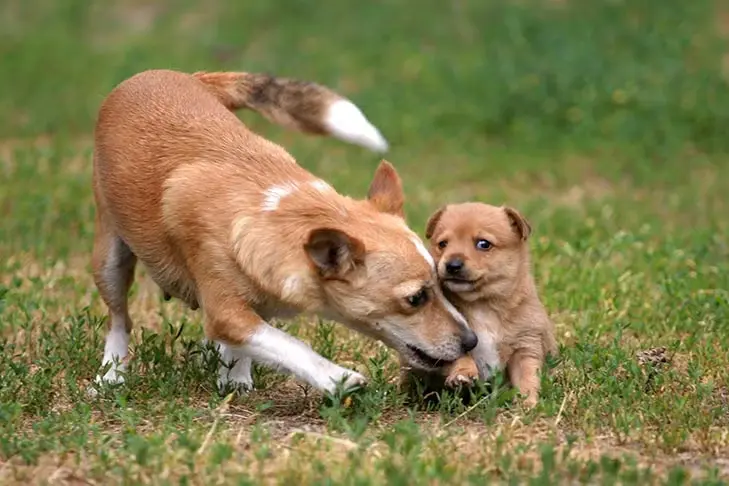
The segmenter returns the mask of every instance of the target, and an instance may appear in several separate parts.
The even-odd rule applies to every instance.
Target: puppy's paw
[[[467,375],[461,374],[457,374],[453,375],[449,375],[445,381],[445,385],[450,388],[457,388],[463,386],[471,386],[474,382],[478,380],[478,375],[474,376]]]
[[[537,405],[538,401],[538,396],[534,394],[529,395],[523,399],[522,403],[525,408],[530,409],[534,408]]]
[[[445,380],[445,384],[447,387],[454,388],[461,386],[469,386],[479,379],[479,371],[475,362],[468,355],[458,360],[448,368]]]

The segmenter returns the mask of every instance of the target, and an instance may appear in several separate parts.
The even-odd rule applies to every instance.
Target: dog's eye
[[[441,250],[442,249],[446,248],[448,244],[447,240],[440,240],[442,241],[438,242],[438,246]]]
[[[475,245],[477,249],[484,251],[489,249],[493,246],[492,245],[490,241],[484,239],[481,239],[477,240]]]
[[[410,306],[414,308],[418,308],[425,304],[428,300],[428,295],[427,291],[424,287],[416,293],[408,297],[407,296],[407,301]]]

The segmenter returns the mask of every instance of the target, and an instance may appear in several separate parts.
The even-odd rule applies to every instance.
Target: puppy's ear
[[[430,217],[426,225],[425,235],[428,240],[432,238],[438,223],[447,207],[448,206],[442,206],[434,213]]]
[[[350,236],[344,232],[336,229],[326,228],[319,228],[311,231],[304,248],[310,260],[323,278],[341,278],[363,261],[365,250],[364,244],[359,240]]]
[[[376,171],[368,192],[368,199],[375,207],[378,211],[395,215],[400,217],[404,217],[403,207],[404,205],[404,194],[400,177],[394,167],[388,161],[382,160]]]
[[[531,227],[527,220],[516,210],[512,208],[508,207],[504,207],[504,210],[508,217],[511,225],[514,230],[519,236],[522,241],[526,241],[530,235],[532,231]]]

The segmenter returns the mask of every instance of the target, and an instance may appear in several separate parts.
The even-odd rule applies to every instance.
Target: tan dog
[[[510,381],[521,393],[527,396],[526,405],[533,405],[537,402],[540,383],[539,373],[547,354],[557,354],[553,325],[539,299],[531,271],[528,238],[531,232],[530,224],[514,209],[477,203],[465,203],[445,206],[432,215],[427,224],[426,235],[430,243],[430,250],[436,260],[439,278],[447,296],[465,316],[479,337],[480,344],[467,356],[445,368],[447,384],[451,385],[487,375],[490,369],[506,366]],[[498,355],[489,344],[495,341],[498,345]]]
[[[350,386],[364,383],[364,377],[324,359],[305,344],[266,323],[271,318],[306,312],[334,319],[397,350],[415,368],[430,369],[460,357],[475,347],[478,339],[438,288],[433,259],[403,218],[403,191],[396,170],[384,160],[375,175],[366,201],[353,200],[339,194],[330,186],[301,167],[286,150],[248,130],[230,110],[248,107],[283,125],[316,134],[327,134],[379,151],[387,149],[386,141],[355,105],[324,87],[315,84],[244,73],[183,73],[159,70],[140,73],[118,85],[102,103],[96,128],[93,183],[97,210],[93,260],[94,279],[109,310],[110,324],[102,364],[112,366],[98,381],[122,382],[132,324],[128,312],[127,296],[137,260],[143,263],[167,297],[173,296],[203,310],[205,337],[216,342],[225,363],[234,362],[232,367],[221,366],[219,384],[251,389],[251,360],[284,370],[322,391],[332,391],[338,381]]]

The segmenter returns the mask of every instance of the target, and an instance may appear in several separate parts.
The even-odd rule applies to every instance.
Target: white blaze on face
[[[446,299],[438,285],[434,286],[436,296],[439,301],[453,318],[460,325],[466,328],[469,328],[467,321],[463,315]],[[437,274],[435,260],[417,235],[413,233],[412,240],[417,250],[429,264],[434,278],[437,279]]]
[[[438,285],[434,286],[436,296],[441,303],[448,312],[454,319],[460,325],[466,328],[469,328],[468,322],[464,316],[452,305],[444,295]]]
[[[433,271],[435,271],[435,262],[432,256],[427,249],[421,240],[417,235],[413,233],[411,240],[415,246],[417,251],[421,254],[428,264],[429,264]]]
[[[264,195],[264,199],[261,206],[261,211],[275,211],[279,207],[281,200],[296,191],[298,187],[294,182],[272,186],[265,190]]]

